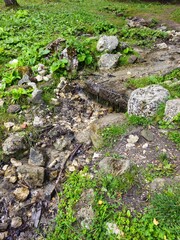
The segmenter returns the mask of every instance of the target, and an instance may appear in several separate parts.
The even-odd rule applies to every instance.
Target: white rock
[[[14,167],[18,167],[22,165],[22,162],[19,161],[14,158],[11,158],[10,161]]]
[[[117,66],[119,59],[121,55],[122,54],[117,53],[119,54],[103,54],[100,58],[99,62],[98,63],[99,68],[103,70],[103,69],[106,70],[113,68],[115,68]]]
[[[167,49],[168,47],[166,43],[162,43],[155,45],[160,49]]]
[[[132,143],[133,144],[138,142],[139,138],[137,135],[129,135],[129,138],[127,140],[128,143]]]
[[[127,143],[126,146],[126,148],[131,148],[135,147],[135,144],[131,143]]]
[[[70,172],[73,172],[77,169],[75,167],[71,165],[72,166],[68,166],[68,168]]]
[[[8,130],[15,125],[13,122],[5,122],[4,124],[5,128],[9,129]]]
[[[40,75],[38,75],[35,77],[38,82],[43,81],[43,77]]]
[[[175,116],[180,113],[180,98],[178,99],[169,100],[166,102],[165,113],[165,120],[172,121]]]
[[[160,104],[166,102],[169,96],[169,91],[161,86],[159,85],[151,85],[144,88],[140,88],[133,91],[130,96],[128,103],[128,113],[131,114],[145,117],[149,117],[155,115]]]
[[[148,148],[149,144],[148,146],[148,143],[144,143],[146,144],[143,144],[142,148],[144,149]]]
[[[36,115],[33,121],[33,126],[36,127],[42,127],[44,124],[43,119],[37,116]]]
[[[11,227],[13,228],[17,228],[21,226],[22,224],[22,219],[21,218],[17,216],[17,217],[12,218],[11,223]]]
[[[102,36],[99,40],[97,44],[97,50],[101,52],[104,51],[112,52],[112,51],[116,49],[119,43],[118,38],[115,36]]]
[[[107,229],[107,230],[109,234],[122,235],[122,231],[120,231],[120,230],[117,225],[118,224],[108,222],[106,223]]]
[[[4,100],[0,99],[0,107],[3,107],[4,103]]]
[[[16,188],[13,193],[15,196],[17,200],[21,201],[25,201],[27,198],[29,194],[29,189],[25,187],[18,187],[20,188]]]

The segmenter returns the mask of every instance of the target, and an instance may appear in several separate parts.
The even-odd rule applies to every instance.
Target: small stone
[[[92,206],[85,206],[87,207],[82,207],[78,212],[77,210],[76,218],[77,216],[77,220],[79,220],[82,227],[87,228],[85,229],[89,229],[91,224],[92,224],[93,219],[95,214],[94,213]]]
[[[68,168],[70,172],[73,172],[77,169],[75,167],[71,165],[72,166],[68,166]]]
[[[101,52],[104,51],[106,51],[111,52],[117,48],[119,42],[117,37],[115,36],[102,36],[99,40],[97,44],[97,50]]]
[[[17,112],[21,111],[21,106],[17,104],[13,104],[15,105],[10,105],[7,110],[8,113],[19,113]]]
[[[3,107],[4,103],[4,100],[0,99],[0,107]]]
[[[125,172],[130,168],[131,164],[130,160],[115,159],[111,157],[106,157],[102,159],[99,163],[99,169],[103,172],[107,174],[112,174],[116,176],[121,175]]]
[[[33,92],[32,92],[30,101],[35,104],[43,103],[42,102],[42,93],[43,91],[36,88],[36,90],[35,88]]]
[[[4,174],[4,178],[6,179],[11,183],[15,183],[17,181],[17,177],[15,168],[13,167],[8,167]]]
[[[46,75],[47,76],[43,76],[43,80],[47,82],[48,81],[51,79]]]
[[[28,164],[32,165],[41,166],[45,166],[45,160],[42,153],[37,150],[36,150],[33,148],[30,149],[29,161],[28,159]]]
[[[35,77],[38,82],[39,82],[43,81],[43,77],[40,75],[38,75]]]
[[[25,187],[18,187],[20,188],[16,188],[14,192],[13,192],[17,200],[21,201],[25,201],[27,198],[29,194],[29,189]]]
[[[5,232],[1,232],[0,235],[0,240],[5,240],[8,236],[8,232],[6,230]]]
[[[169,100],[166,102],[165,113],[165,117],[164,117],[166,121],[172,121],[174,117],[180,113],[180,98],[178,99]]]
[[[40,71],[39,70],[39,74],[38,77],[39,75],[43,77],[46,75],[47,71],[45,69]],[[37,82],[38,80],[36,76]],[[41,82],[43,79],[42,77],[42,79]]]
[[[148,148],[149,144],[148,146],[148,143],[144,143],[146,144],[143,144],[142,148],[144,149]]]
[[[15,124],[12,122],[6,122],[4,123],[5,129],[6,127],[9,131]]]
[[[131,64],[135,63],[137,59],[137,56],[133,55],[131,55],[128,60],[128,63]]]
[[[10,160],[11,164],[15,167],[21,166],[22,164],[23,163],[19,161],[14,158],[11,158]]]
[[[21,226],[22,224],[22,219],[21,218],[17,216],[17,217],[12,218],[11,223],[11,227],[13,228],[17,228]]]
[[[161,190],[164,186],[166,182],[166,179],[162,178],[156,178],[151,182],[150,187],[150,188],[152,191]]]
[[[133,143],[127,143],[126,146],[126,148],[131,148],[135,147],[135,144]]]
[[[35,187],[41,187],[43,185],[44,179],[45,171],[43,167],[35,166],[26,164],[22,164],[24,165],[18,167],[17,170],[18,174],[18,178],[21,179],[25,180],[30,186]]]
[[[52,181],[58,177],[58,171],[56,170],[52,171],[50,171],[49,176],[49,180]]]
[[[14,154],[20,151],[25,149],[26,148],[24,142],[24,136],[20,135],[22,134],[15,133],[17,134],[13,134],[6,139],[2,145],[2,147],[4,154],[9,155]]]
[[[9,165],[5,164],[7,165],[5,165],[2,167],[3,171],[6,171],[8,169]]]
[[[152,132],[151,131],[147,129],[143,129],[141,132],[141,136],[145,138],[147,141],[152,142],[154,140],[154,136]]]
[[[106,223],[107,229],[107,230],[109,234],[122,235],[122,233],[118,227],[117,224],[108,222]]]
[[[137,135],[129,135],[129,138],[127,140],[128,143],[134,144],[138,142],[139,138]]]
[[[35,116],[33,122],[33,126],[36,127],[42,127],[44,124],[43,119],[37,116]]]
[[[166,43],[162,43],[155,45],[160,49],[167,49],[168,47]]]
[[[2,232],[6,231],[8,227],[8,223],[4,222],[6,223],[0,223],[0,232]]]

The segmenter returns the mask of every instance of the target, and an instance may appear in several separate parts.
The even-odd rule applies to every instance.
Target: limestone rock
[[[169,100],[166,102],[165,113],[165,119],[169,121],[172,121],[175,116],[180,113],[180,98],[178,99]]]
[[[103,70],[103,69],[106,70],[113,68],[115,68],[117,66],[119,59],[121,55],[122,54],[117,53],[119,54],[103,54],[100,58],[99,62],[98,63],[99,68]]]
[[[18,167],[17,170],[19,179],[23,179],[24,180],[30,185],[33,187],[41,187],[44,181],[44,169],[45,168],[36,166],[25,164],[23,165]]]
[[[111,157],[106,157],[102,159],[99,163],[99,169],[103,172],[107,174],[109,174],[109,173],[114,175],[117,176],[121,175],[129,169],[131,164],[130,160],[115,159]]]
[[[151,85],[144,88],[140,88],[133,91],[130,96],[128,103],[128,113],[131,114],[145,117],[149,117],[155,115],[158,108],[160,104],[166,102],[167,98],[168,100],[169,93],[166,89],[159,85]]]
[[[15,154],[16,153],[20,151],[25,149],[26,148],[24,142],[24,137],[18,133],[10,135],[7,139],[6,139],[2,145],[3,153],[7,155]]]
[[[14,193],[15,196],[17,200],[21,201],[25,201],[27,198],[29,194],[29,189],[25,187],[18,187],[20,188],[16,188],[13,193]]]
[[[119,41],[118,43],[118,38],[115,36],[102,36],[99,40],[97,44],[97,49],[99,52],[106,51],[111,52],[117,48]]]
[[[42,153],[37,150],[36,150],[33,148],[30,149],[29,161],[28,159],[28,164],[32,165],[41,166],[45,166],[45,160]]]

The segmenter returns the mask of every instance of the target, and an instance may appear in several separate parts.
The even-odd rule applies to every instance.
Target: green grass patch
[[[50,231],[46,238],[47,240],[80,239],[91,239],[95,240],[100,239],[123,239],[149,240],[158,239],[178,239],[179,232],[180,210],[179,202],[180,200],[179,190],[178,186],[171,186],[161,193],[155,195],[151,198],[149,206],[142,214],[130,210],[125,207],[121,199],[122,194],[128,190],[132,185],[136,183],[137,169],[134,169],[130,172],[117,178],[110,175],[104,176],[100,175],[92,179],[89,174],[87,169],[85,169],[79,173],[75,172],[69,175],[66,182],[63,185],[62,191],[60,194],[59,210],[56,219],[55,229]],[[94,217],[88,228],[81,226],[77,220],[76,215],[76,206],[82,194],[85,189],[93,189],[94,197],[88,200],[92,203],[92,208],[94,212]],[[107,223],[111,223],[115,224],[117,235],[107,230]]]

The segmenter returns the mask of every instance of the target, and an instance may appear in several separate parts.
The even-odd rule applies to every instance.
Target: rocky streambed
[[[112,124],[123,124],[127,121],[123,112],[127,111],[147,117],[157,109],[159,103],[166,102],[166,118],[171,119],[180,112],[180,103],[179,99],[167,101],[169,94],[167,90],[160,86],[141,90],[140,95],[145,96],[143,100],[138,98],[139,93],[132,95],[133,89],[128,88],[125,83],[131,78],[139,78],[152,75],[164,75],[175,69],[180,67],[180,33],[172,30],[170,40],[165,43],[157,43],[152,50],[136,48],[140,57],[133,60],[133,64],[116,70],[107,67],[99,72],[87,77],[81,81],[68,82],[65,78],[61,78],[59,83],[54,92],[51,106],[47,106],[43,101],[39,100],[41,95],[38,89],[34,86],[35,102],[30,109],[24,110],[18,105],[9,106],[8,111],[13,114],[17,114],[24,119],[23,125],[16,122],[3,122],[8,134],[2,144],[3,159],[0,163],[0,239],[16,240],[33,239],[44,239],[50,222],[56,216],[58,208],[58,197],[57,192],[61,191],[61,183],[65,181],[66,172],[72,172],[82,170],[84,166],[89,166],[91,174],[95,174],[94,166],[100,162],[99,168],[106,169],[112,167],[111,160],[104,159],[103,151],[94,152],[92,145],[98,148],[101,141],[98,134],[99,130]],[[166,153],[171,161],[175,166],[177,176],[175,181],[179,181],[179,167],[180,153],[176,145],[169,140],[157,127],[152,126],[148,129],[142,127],[130,129],[128,133],[122,137],[111,151],[124,156],[125,160],[132,160],[137,166],[145,166],[149,163],[155,164],[160,153]],[[144,189],[140,194],[133,188],[131,193],[124,195],[124,201],[133,208],[139,209],[141,204],[145,205],[147,193]],[[137,104],[137,108],[141,106],[139,112],[134,112],[133,108],[129,110],[133,103]],[[99,103],[99,99],[110,103],[109,106]],[[169,84],[179,84],[179,79],[174,79]],[[152,189],[158,188],[158,181],[153,184]],[[22,80],[29,83],[29,79],[26,77]],[[114,105],[119,113],[113,111]],[[159,183],[172,180],[164,179]],[[123,167],[120,163],[118,172]],[[140,104],[145,101],[145,107]]]

